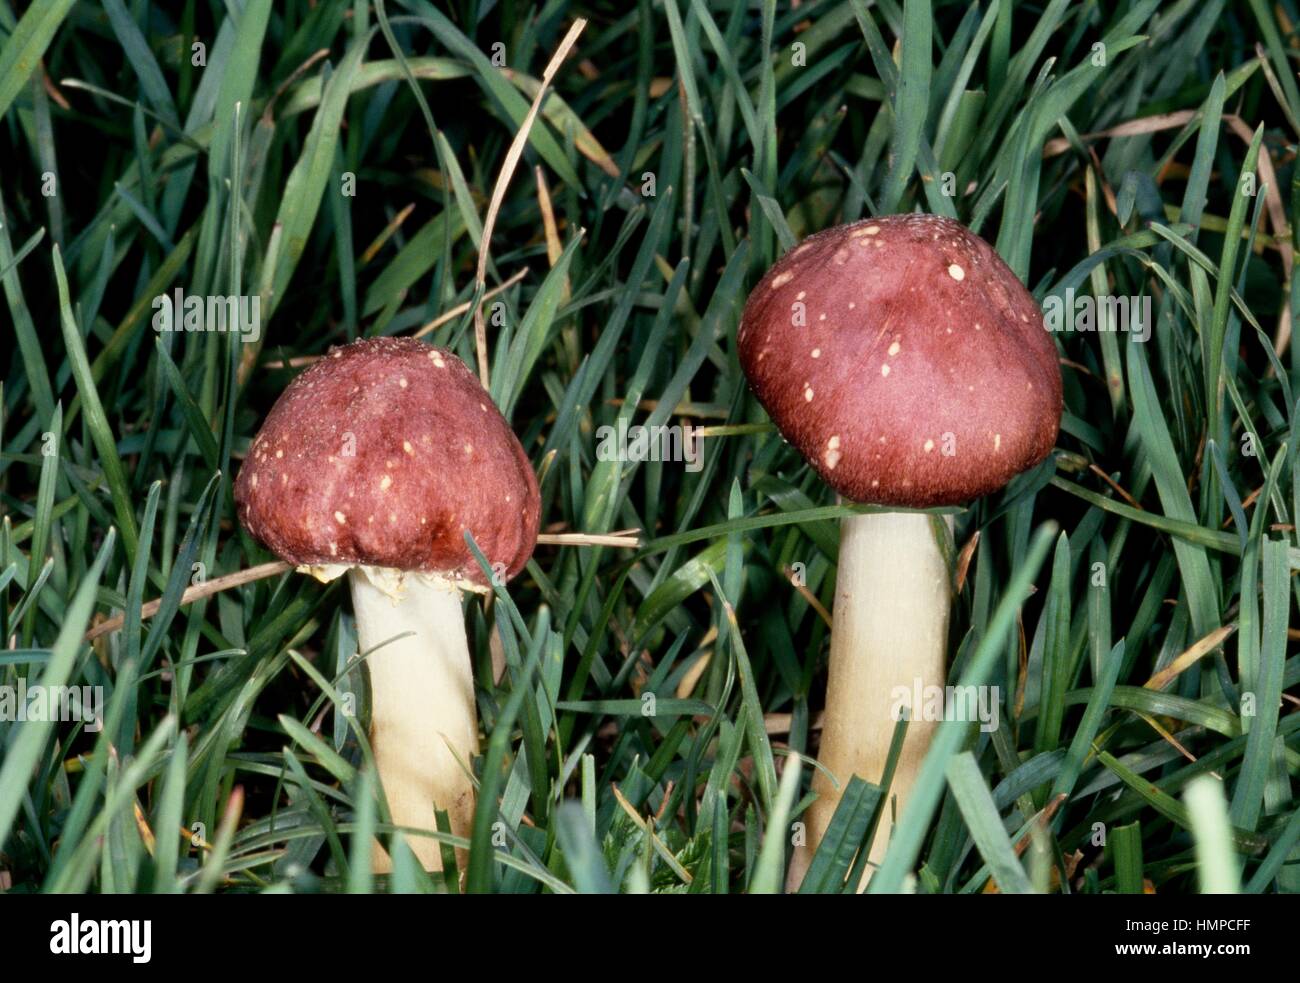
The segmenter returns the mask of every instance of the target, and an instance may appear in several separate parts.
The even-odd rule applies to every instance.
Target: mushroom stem
[[[349,575],[360,648],[367,656],[372,696],[371,740],[379,777],[396,825],[436,831],[435,809],[447,810],[453,835],[470,836],[475,802],[474,787],[468,771],[479,744],[472,673],[459,590],[451,585],[435,584],[417,575],[404,577],[400,598],[374,583],[364,569],[353,568]],[[426,871],[442,870],[440,843],[432,837],[408,836],[407,841]],[[391,870],[390,856],[376,840],[372,852],[372,867],[380,873]]]
[[[818,758],[840,783],[840,791],[819,771],[812,782],[818,797],[808,812],[808,844],[796,855],[791,872],[792,884],[800,881],[838,805],[841,791],[853,774],[878,784],[884,772],[901,705],[913,706],[913,694],[946,683],[945,660],[951,591],[949,569],[937,543],[929,515],[917,513],[876,513],[851,517],[842,521],[825,716]],[[895,815],[901,815],[936,724],[920,718],[915,706],[890,790],[890,798],[898,800],[896,810],[886,803],[873,841],[862,887],[884,854]]]

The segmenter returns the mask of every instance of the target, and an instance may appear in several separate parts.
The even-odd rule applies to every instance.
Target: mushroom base
[[[372,695],[371,739],[378,772],[395,825],[436,832],[436,809],[447,810],[452,834],[466,838],[471,834],[475,800],[471,767],[479,746],[475,698],[460,592],[454,587],[415,577],[406,579],[400,594],[386,590],[383,578],[372,578],[364,567],[349,572],[360,650],[367,656]],[[442,870],[441,847],[433,837],[407,834],[406,840],[425,870]],[[380,874],[391,870],[391,859],[377,840],[372,849],[372,868]]]
[[[818,797],[807,811],[807,844],[796,849],[788,877],[791,888],[798,887],[840,800],[840,792],[854,773],[872,784],[881,782],[901,708],[913,703],[913,694],[946,683],[945,661],[951,592],[949,567],[938,545],[929,514],[879,513],[851,517],[842,521],[826,704],[818,760],[837,778],[839,789],[818,769],[811,784]],[[862,888],[883,856],[895,817],[901,815],[936,725],[912,712],[907,734],[863,875]]]

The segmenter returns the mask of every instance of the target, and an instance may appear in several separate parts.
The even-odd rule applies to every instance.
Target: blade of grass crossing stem
[[[65,686],[71,678],[76,659],[82,648],[82,639],[96,600],[96,593],[102,573],[115,545],[115,533],[110,529],[90,569],[78,588],[65,614],[64,620],[40,679],[43,687]],[[29,720],[24,722],[11,742],[0,770],[0,845],[6,842],[16,815],[27,796],[27,784],[55,723],[48,720]]]
[[[845,881],[855,856],[862,847],[881,796],[880,788],[853,774],[847,784],[798,890],[800,894],[840,893],[844,890]]]
[[[1033,888],[1028,876],[1016,855],[990,791],[972,754],[968,750],[955,756],[949,761],[946,773],[949,786],[978,850],[1003,894],[1033,894]]]
[[[938,726],[930,749],[923,762],[909,800],[895,829],[883,861],[868,885],[868,893],[898,893],[918,856],[926,833],[943,793],[947,764],[966,738],[970,725],[964,721],[944,720]],[[1019,610],[1056,534],[1056,524],[1048,522],[1035,534],[1023,564],[1014,575],[990,622],[988,632],[979,642],[961,677],[962,687],[978,687],[986,684],[1015,622]]]
[[[371,851],[375,838],[376,814],[374,773],[368,768],[363,768],[359,773],[353,789],[354,817],[354,826],[349,845],[349,858],[346,883],[348,894],[370,894],[373,890],[373,879],[371,859]]]

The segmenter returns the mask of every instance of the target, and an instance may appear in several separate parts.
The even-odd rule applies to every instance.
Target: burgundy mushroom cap
[[[1017,277],[988,244],[956,221],[932,215],[908,214],[871,219],[813,234],[775,263],[748,297],[738,334],[739,359],[752,389],[782,433],[841,496],[856,502],[912,508],[957,504],[993,492],[1043,459],[1055,445],[1062,409],[1062,389],[1055,346],[1044,327],[1041,310]]]
[[[288,385],[266,418],[239,473],[234,492],[240,520],[248,531],[284,560],[299,566],[367,566],[435,574],[464,586],[483,587],[488,583],[463,538],[468,529],[491,565],[512,577],[523,567],[535,547],[540,515],[539,491],[532,467],[515,435],[473,373],[452,353],[409,338],[376,338],[334,348]]]

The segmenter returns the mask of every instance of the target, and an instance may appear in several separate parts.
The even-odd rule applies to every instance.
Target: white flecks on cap
[[[346,525],[346,516],[343,512],[335,510],[334,517],[336,521],[339,525]]]
[[[924,444],[923,448],[926,453],[930,453],[934,448],[934,441],[931,439],[927,439]]]
[[[809,383],[805,382],[804,389],[804,396],[805,400],[811,402],[814,398],[814,391]]]
[[[849,257],[849,253],[847,249],[842,248],[837,250],[833,257],[835,262],[840,265],[842,265],[846,263]]]
[[[1000,433],[994,435],[994,447],[995,451],[1000,450],[1001,438]]]
[[[284,454],[283,449],[277,449],[275,457],[279,459],[283,458]]]
[[[779,288],[789,282],[793,279],[793,272],[787,270],[774,277],[770,285],[770,289],[774,290]]]
[[[429,356],[437,368],[446,368],[446,364],[440,352],[434,350],[430,352]]]
[[[386,490],[392,485],[392,479],[390,475],[384,474],[380,483],[381,490]]]
[[[892,357],[897,355],[901,348],[900,342],[896,339],[890,346],[888,350],[888,355]]]
[[[401,377],[399,380],[399,386],[402,388],[408,388],[408,382],[405,377]]]
[[[834,435],[829,438],[824,455],[824,461],[828,470],[834,470],[842,456],[840,450],[840,435]]]
[[[815,359],[819,358],[821,354],[821,348],[814,348],[811,353],[811,357]]]
[[[414,451],[413,447],[409,441],[403,441],[403,449],[405,453],[412,456],[414,455]]]
[[[888,364],[881,364],[881,373],[882,377],[887,377],[890,373],[890,368]]]
[[[964,279],[965,273],[964,269],[956,263],[949,265],[948,270],[949,275],[956,281],[960,281]]]
[[[796,296],[796,300],[801,301],[806,297],[806,291],[800,290]]]
[[[252,474],[250,481],[251,487],[256,488],[258,481],[258,477],[256,474]]]

